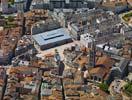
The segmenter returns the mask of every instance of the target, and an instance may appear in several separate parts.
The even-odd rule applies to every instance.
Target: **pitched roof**
[[[97,68],[92,68],[90,71],[91,76],[93,74],[100,75],[101,77],[105,77],[105,76],[107,73],[109,71],[104,68],[100,67],[95,67]]]
[[[102,76],[104,78],[108,73],[110,69],[114,63],[114,59],[113,61],[110,57],[106,56],[102,56],[104,57],[100,57],[97,62],[96,64],[97,64],[95,68],[93,68],[90,70],[90,74],[96,74]]]
[[[127,66],[129,62],[129,60],[125,59],[121,60],[121,61],[119,65],[121,71],[124,71]]]
[[[106,56],[101,56],[103,57],[100,57],[96,63],[97,66],[102,65],[104,65],[104,67],[109,68],[110,66],[111,68],[114,63],[114,59],[113,61],[110,57]]]

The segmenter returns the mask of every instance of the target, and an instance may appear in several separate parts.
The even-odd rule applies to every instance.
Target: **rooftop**
[[[41,46],[42,45],[48,45],[46,44],[54,43],[58,41],[61,41],[66,39],[70,39],[71,37],[67,34],[69,34],[67,30],[65,28],[62,28],[58,29],[46,32],[35,35],[33,35],[33,39]]]
[[[90,74],[93,74],[98,75],[104,78],[106,77],[110,70],[110,69],[114,64],[115,63],[114,60],[113,60],[107,56],[104,55],[103,57],[99,57],[99,59],[98,59],[95,67],[90,70]]]
[[[127,5],[127,0],[104,0],[103,5],[109,7],[122,6]]]

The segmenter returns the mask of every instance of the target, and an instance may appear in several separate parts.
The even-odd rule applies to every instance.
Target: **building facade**
[[[1,0],[1,11],[4,13],[8,12],[8,0]]]
[[[55,8],[75,8],[73,9],[80,8],[87,8],[88,7],[88,3],[86,1],[85,4],[83,0],[44,0],[46,1],[40,0],[35,1],[37,0],[33,0],[32,4],[31,5],[31,9],[48,9],[53,10]]]
[[[24,12],[24,11],[26,8],[26,0],[15,0],[15,5],[18,13],[19,12]]]

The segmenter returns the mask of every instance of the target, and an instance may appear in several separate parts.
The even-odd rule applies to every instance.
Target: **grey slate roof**
[[[33,39],[39,44],[37,45],[43,46],[41,45],[46,45],[52,43],[53,43],[67,39],[71,39],[71,37],[70,37],[65,29],[66,28],[61,28],[54,30],[50,31],[35,35],[33,35]]]

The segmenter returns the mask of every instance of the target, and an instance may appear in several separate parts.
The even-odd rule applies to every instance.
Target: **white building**
[[[80,41],[82,44],[83,45],[87,48],[92,47],[92,43],[94,40],[93,36],[88,33],[84,34],[83,33],[80,37]]]
[[[1,9],[0,10],[4,13],[8,12],[8,0],[1,0]]]

